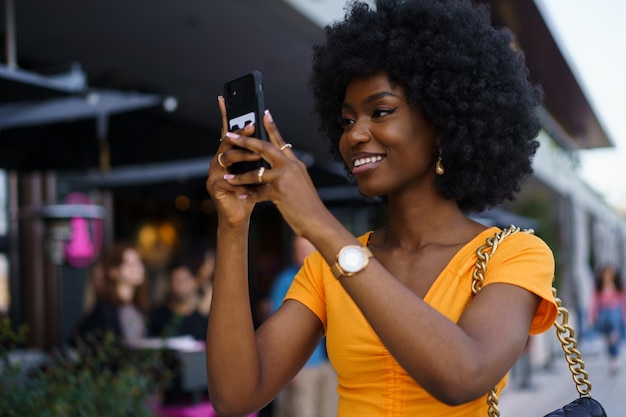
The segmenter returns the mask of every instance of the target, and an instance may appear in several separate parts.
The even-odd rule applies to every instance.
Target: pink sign
[[[89,266],[98,256],[102,243],[103,236],[102,223],[101,219],[91,219],[80,217],[73,217],[70,221],[70,237],[64,248],[66,262],[70,265],[77,268],[84,268]],[[87,195],[82,193],[74,192],[69,194],[65,197],[64,202],[68,204],[93,204]]]

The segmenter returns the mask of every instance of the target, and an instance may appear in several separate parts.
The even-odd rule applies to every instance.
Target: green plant
[[[122,345],[111,333],[81,341],[75,349],[53,352],[47,355],[47,360],[33,371],[24,370],[9,360],[9,352],[24,339],[25,329],[16,332],[11,329],[8,319],[1,319],[0,324],[0,415],[8,417],[81,417],[85,416],[132,417],[153,416],[148,405],[149,399],[167,383],[171,373],[166,367],[161,350],[135,350]]]

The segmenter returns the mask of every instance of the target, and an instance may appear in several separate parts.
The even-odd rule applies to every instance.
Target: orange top
[[[304,265],[298,273],[286,297],[300,301],[318,316],[323,324],[326,335],[329,357],[338,375],[338,390],[339,396],[338,417],[349,416],[387,416],[392,417],[407,416],[487,416],[486,396],[460,406],[448,406],[435,399],[412,379],[390,354],[340,283],[332,274],[328,265],[319,253],[315,252],[307,258]],[[557,309],[551,290],[554,271],[554,262],[552,252],[542,240],[528,233],[516,233],[506,238],[500,245],[488,264],[484,286],[497,282],[517,285],[538,295],[543,299],[533,319],[530,334],[545,332],[554,322],[557,316]],[[435,281],[425,296],[424,301],[453,321],[457,321],[472,298],[471,287],[477,248],[485,243],[485,239],[500,230],[494,227],[480,233],[457,253]],[[369,238],[370,232],[358,238],[365,245]],[[505,377],[500,383],[499,393],[505,382]]]

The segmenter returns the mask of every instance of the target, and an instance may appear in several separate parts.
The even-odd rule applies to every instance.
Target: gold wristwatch
[[[345,277],[353,276],[367,267],[369,260],[373,255],[370,250],[366,247],[358,245],[347,245],[342,248],[337,255],[335,263],[331,266],[331,270],[334,276],[338,279]]]

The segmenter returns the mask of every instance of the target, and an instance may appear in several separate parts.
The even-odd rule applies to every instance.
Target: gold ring
[[[257,174],[258,183],[263,183],[263,178],[262,178],[265,171],[265,167],[262,166],[258,169]]]
[[[226,169],[228,167],[222,163],[224,162],[221,161],[221,160],[223,153],[224,152],[220,153],[219,153],[217,157],[217,161],[218,163],[221,167]]]
[[[282,151],[287,148],[292,148],[292,144],[290,143],[286,143],[280,147],[279,150]]]

